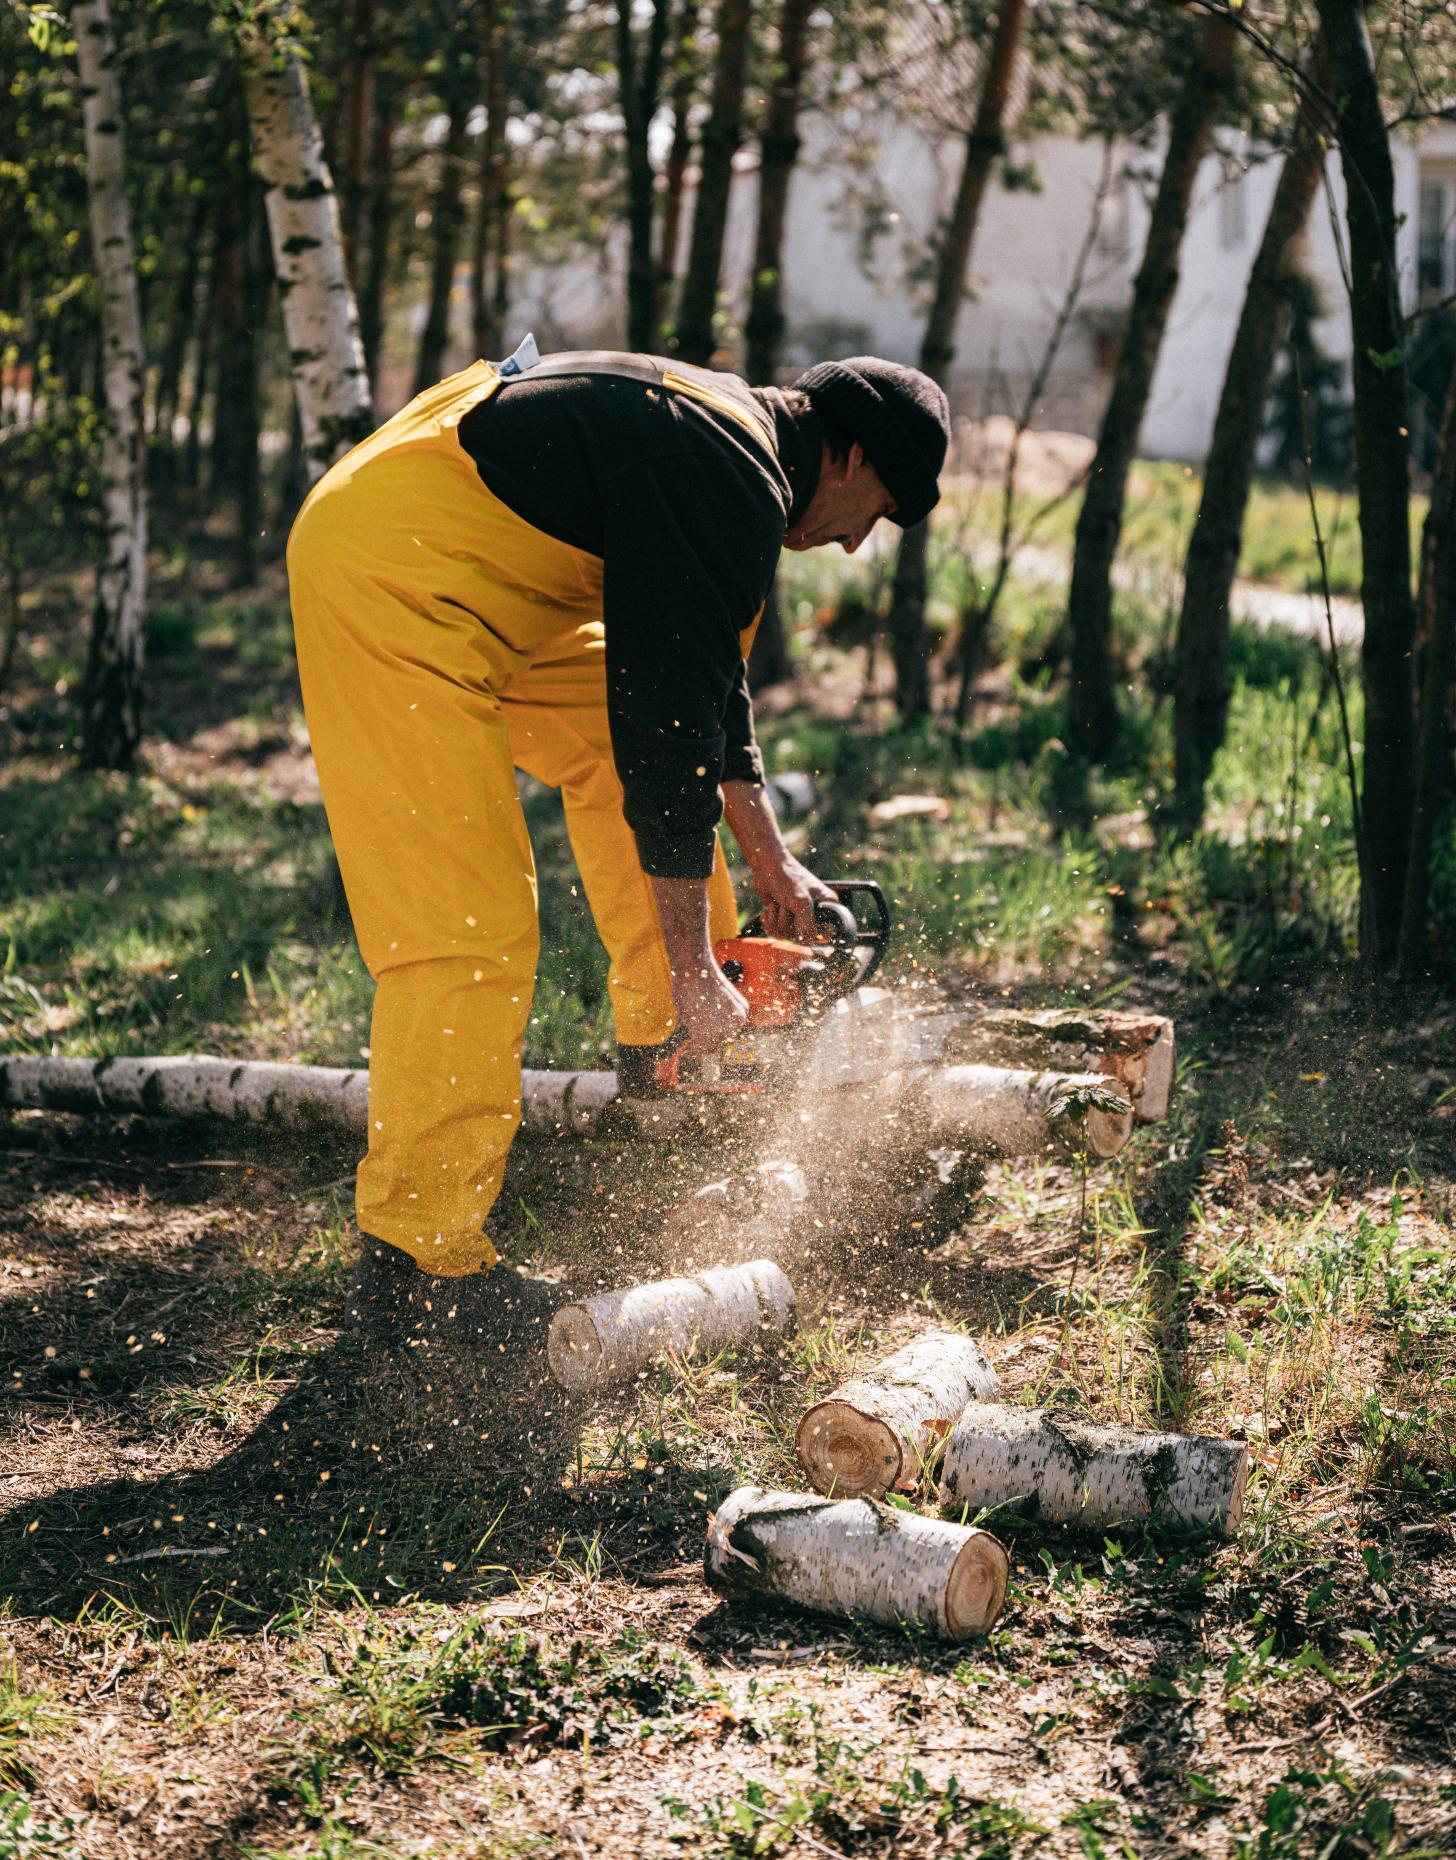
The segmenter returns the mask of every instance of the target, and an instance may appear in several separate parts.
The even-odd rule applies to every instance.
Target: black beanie
[[[939,500],[938,478],[945,462],[950,436],[949,408],[943,389],[930,377],[917,369],[872,357],[860,356],[814,366],[792,384],[809,395],[811,404],[829,414],[834,424],[858,443],[898,505],[892,519],[906,529],[923,521]]]

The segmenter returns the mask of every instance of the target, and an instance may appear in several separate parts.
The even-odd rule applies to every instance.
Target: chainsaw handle
[[[873,880],[828,881],[856,929],[852,941],[856,947],[868,948],[869,953],[856,979],[857,986],[869,980],[878,969],[887,950],[891,925],[890,911],[882,887],[874,881]],[[873,904],[876,921],[872,927],[860,923],[852,901],[862,893]]]

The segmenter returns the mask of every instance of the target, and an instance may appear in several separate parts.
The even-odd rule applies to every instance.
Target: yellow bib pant
[[[624,817],[607,725],[601,560],[531,527],[486,488],[455,434],[461,416],[495,392],[501,377],[479,362],[417,398],[327,473],[310,494],[289,538],[288,569],[304,708],[331,830],[363,959],[377,985],[371,1035],[368,1153],[358,1172],[357,1215],[361,1230],[411,1253],[427,1271],[462,1276],[491,1266],[497,1254],[483,1231],[520,1118],[522,1039],[532,1000],[539,943],[534,863],[514,780],[517,768],[561,791],[570,839],[596,925],[611,959],[610,992],[620,1042],[655,1045],[674,1028],[671,979],[651,889]],[[710,930],[715,941],[735,929],[734,899],[720,847],[710,888]]]

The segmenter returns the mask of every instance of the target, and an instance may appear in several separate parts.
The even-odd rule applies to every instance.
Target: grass
[[[1181,1066],[1172,1115],[1097,1171],[1049,1158],[998,1166],[948,1231],[835,1237],[802,1277],[799,1331],[765,1352],[663,1364],[591,1420],[580,1447],[522,1466],[469,1403],[405,1413],[387,1377],[336,1339],[351,1251],[348,1147],[154,1124],[15,1114],[0,1133],[0,1467],[0,1857],[183,1851],[218,1860],[485,1860],[520,1855],[1220,1856],[1349,1860],[1450,1852],[1456,1820],[1445,1728],[1456,1705],[1456,1298],[1453,1015],[1442,997],[1369,997],[1349,976],[1356,875],[1330,695],[1307,642],[1235,628],[1235,702],[1204,836],[1178,847],[1158,832],[1170,771],[1162,609],[1123,603],[1122,648],[1138,674],[1123,758],[1079,793],[1062,757],[1060,700],[1035,662],[1056,614],[1035,582],[1012,587],[971,734],[898,733],[856,658],[822,640],[813,616],[876,571],[827,556],[796,562],[789,603],[818,707],[765,708],[770,764],[819,772],[824,798],[791,832],[820,870],[876,876],[896,901],[895,985],[1032,1002],[1142,1003],[1177,1017]],[[0,786],[0,1047],[80,1053],[204,1050],[349,1062],[368,1044],[368,989],[336,905],[320,812],[298,780],[297,720],[276,600],[175,593],[154,621],[156,748],[136,778],[75,777],[62,754],[75,633],[36,631]],[[1231,1543],[1050,1531],[998,1516],[1014,1564],[1008,1609],[987,1641],[960,1648],[846,1621],[716,1604],[698,1574],[706,1520],[734,1483],[798,1484],[792,1432],[803,1409],[873,1355],[943,1321],[984,1339],[1009,1399],[1109,1420],[1242,1436],[1254,1456],[1245,1520]],[[654,1172],[640,1152],[605,1144],[524,1150],[514,1159],[498,1227],[508,1257],[596,1283],[652,1270],[671,1255],[650,1211],[726,1168],[722,1156],[680,1151]],[[545,955],[529,1042],[538,1063],[601,1063],[609,1044],[602,970],[551,796],[526,796],[542,877]],[[876,817],[876,803],[903,793],[941,796],[943,817]],[[1150,553],[1176,529],[1181,473],[1148,523]]]

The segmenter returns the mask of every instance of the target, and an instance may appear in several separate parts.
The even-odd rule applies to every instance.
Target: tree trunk
[[[1316,0],[1340,110],[1337,129],[1345,178],[1351,288],[1355,452],[1362,554],[1364,761],[1360,814],[1364,840],[1362,920],[1362,950],[1372,967],[1384,968],[1396,958],[1411,832],[1414,786],[1412,653],[1415,627],[1408,520],[1409,478],[1405,328],[1400,306],[1396,246],[1397,219],[1391,154],[1362,0]]]
[[[1421,643],[1417,657],[1421,687],[1416,750],[1415,789],[1411,806],[1411,836],[1403,902],[1399,954],[1399,970],[1409,978],[1418,975],[1426,964],[1431,853],[1435,820],[1442,802],[1443,770],[1449,780],[1450,762],[1449,712],[1456,681],[1456,374],[1453,370],[1443,413],[1428,511],[1423,528],[1418,608]]]
[[[504,323],[506,308],[506,258],[508,231],[508,149],[506,131],[509,104],[506,80],[506,21],[504,0],[486,0],[480,62],[480,88],[486,111],[481,150],[478,203],[473,238],[470,295],[475,354],[482,358],[500,358],[504,351]]]
[[[716,1592],[740,1598],[772,1597],[840,1617],[872,1620],[888,1626],[921,1627],[953,1641],[988,1632],[1004,1606],[1010,1563],[1003,1546],[988,1533],[858,1498],[836,1500],[746,1486],[733,1491],[710,1520],[705,1558],[705,1580]]]
[[[449,336],[450,312],[457,258],[464,221],[463,186],[467,124],[474,98],[458,95],[450,101],[446,138],[441,150],[439,178],[434,196],[431,226],[432,246],[431,278],[427,314],[419,345],[414,391],[418,394],[436,383],[443,374]]]
[[[762,135],[758,211],[750,302],[746,325],[746,378],[757,385],[774,383],[785,330],[782,282],[783,247],[790,182],[801,148],[798,120],[807,63],[808,27],[815,0],[784,0],[780,22],[777,60],[774,65]]]
[[[753,0],[720,0],[717,22],[718,41],[709,116],[701,134],[700,169],[688,262],[683,282],[676,334],[676,353],[688,362],[701,365],[710,364],[716,345],[714,323],[732,178],[732,162],[742,138],[743,99]]]
[[[632,25],[632,0],[617,0],[616,43],[620,103],[624,124],[627,178],[629,251],[627,273],[627,347],[635,352],[654,353],[658,345],[658,281],[652,245],[655,186],[648,139],[658,104],[663,58],[669,26],[669,0],[653,0],[653,10],[640,56]]]
[[[355,305],[345,268],[337,205],[301,58],[295,45],[254,34],[241,42],[240,53],[255,156],[266,187],[266,202],[296,401],[301,423],[305,470],[310,484],[372,428],[372,407]]]
[[[673,136],[665,165],[657,263],[658,277],[657,315],[659,328],[667,317],[678,265],[682,201],[692,146],[690,117],[696,86],[696,35],[699,13],[699,0],[684,0],[676,31],[671,94]]]
[[[1167,150],[1117,361],[1114,381],[1077,524],[1067,612],[1071,657],[1068,727],[1071,748],[1084,759],[1102,759],[1116,746],[1120,728],[1111,654],[1112,569],[1122,522],[1126,486],[1179,273],[1179,256],[1193,189],[1231,75],[1237,28],[1230,16],[1211,17],[1202,29],[1199,52],[1170,118]]]
[[[361,282],[360,245],[368,196],[368,166],[377,48],[374,41],[375,0],[354,0],[349,30],[349,47],[343,106],[344,174],[340,194],[340,215],[346,270],[357,295]]]
[[[94,261],[100,282],[105,411],[101,468],[106,553],[99,571],[81,702],[81,764],[90,768],[131,768],[141,738],[143,630],[147,569],[147,506],[145,477],[144,364],[139,299],[124,178],[123,113],[108,0],[81,0],[72,10],[82,99],[88,200]]]
[[[367,256],[360,288],[359,311],[361,345],[366,359],[371,407],[379,373],[394,210],[393,157],[399,87],[395,73],[387,67],[377,75],[373,88],[373,111],[369,148],[367,218]]]
[[[232,184],[221,194],[216,246],[216,292],[214,309],[220,343],[211,452],[210,487],[213,498],[234,501],[237,514],[234,585],[251,586],[257,576],[257,543],[262,507],[257,333],[262,309],[261,281],[267,253],[259,250],[260,232],[246,138],[231,145]]]
[[[942,1439],[970,1402],[995,1402],[1000,1381],[978,1345],[969,1337],[953,1332],[928,1332],[889,1357],[869,1366],[806,1411],[795,1433],[795,1451],[805,1475],[816,1491],[838,1497],[883,1497],[888,1491],[909,1490],[919,1484]]]
[[[782,1333],[793,1325],[796,1307],[794,1288],[779,1266],[768,1259],[737,1266],[716,1268],[689,1278],[670,1279],[604,1293],[560,1308],[552,1318],[548,1338],[548,1362],[557,1382],[570,1389],[595,1388],[631,1380],[641,1369],[667,1353],[684,1354],[695,1349],[711,1353],[734,1344],[750,1344],[767,1332]]]
[[[1251,273],[1223,383],[1204,478],[1200,506],[1187,551],[1174,657],[1175,823],[1180,833],[1195,833],[1202,824],[1205,786],[1214,756],[1224,741],[1229,697],[1229,600],[1240,552],[1244,519],[1276,359],[1286,336],[1297,274],[1295,253],[1324,169],[1325,148],[1312,114],[1305,109],[1294,126],[1294,143],[1285,157]],[[1322,89],[1328,82],[1327,60],[1318,46],[1310,64],[1310,76]]]
[[[983,198],[995,162],[1004,145],[1004,129],[1024,21],[1027,0],[1002,0],[974,121],[966,137],[964,158],[956,196],[940,245],[933,298],[921,344],[918,366],[946,388],[956,347],[954,339]],[[892,588],[889,630],[895,664],[897,704],[902,721],[910,722],[930,712],[929,643],[925,622],[929,522],[905,532],[898,552]]]
[[[204,195],[195,200],[179,257],[172,303],[168,317],[166,340],[161,353],[156,380],[154,440],[170,456],[175,443],[174,427],[179,410],[186,360],[195,325],[201,266],[200,260],[209,203]],[[163,468],[165,477],[171,478],[175,468],[171,463]]]
[[[1029,1409],[972,1403],[948,1434],[940,1464],[941,1508],[976,1514],[987,1508],[1013,1504],[1046,1522],[1098,1530],[1138,1523],[1154,1523],[1187,1529],[1214,1526],[1231,1536],[1237,1528],[1250,1458],[1244,1442],[1101,1426]]]

